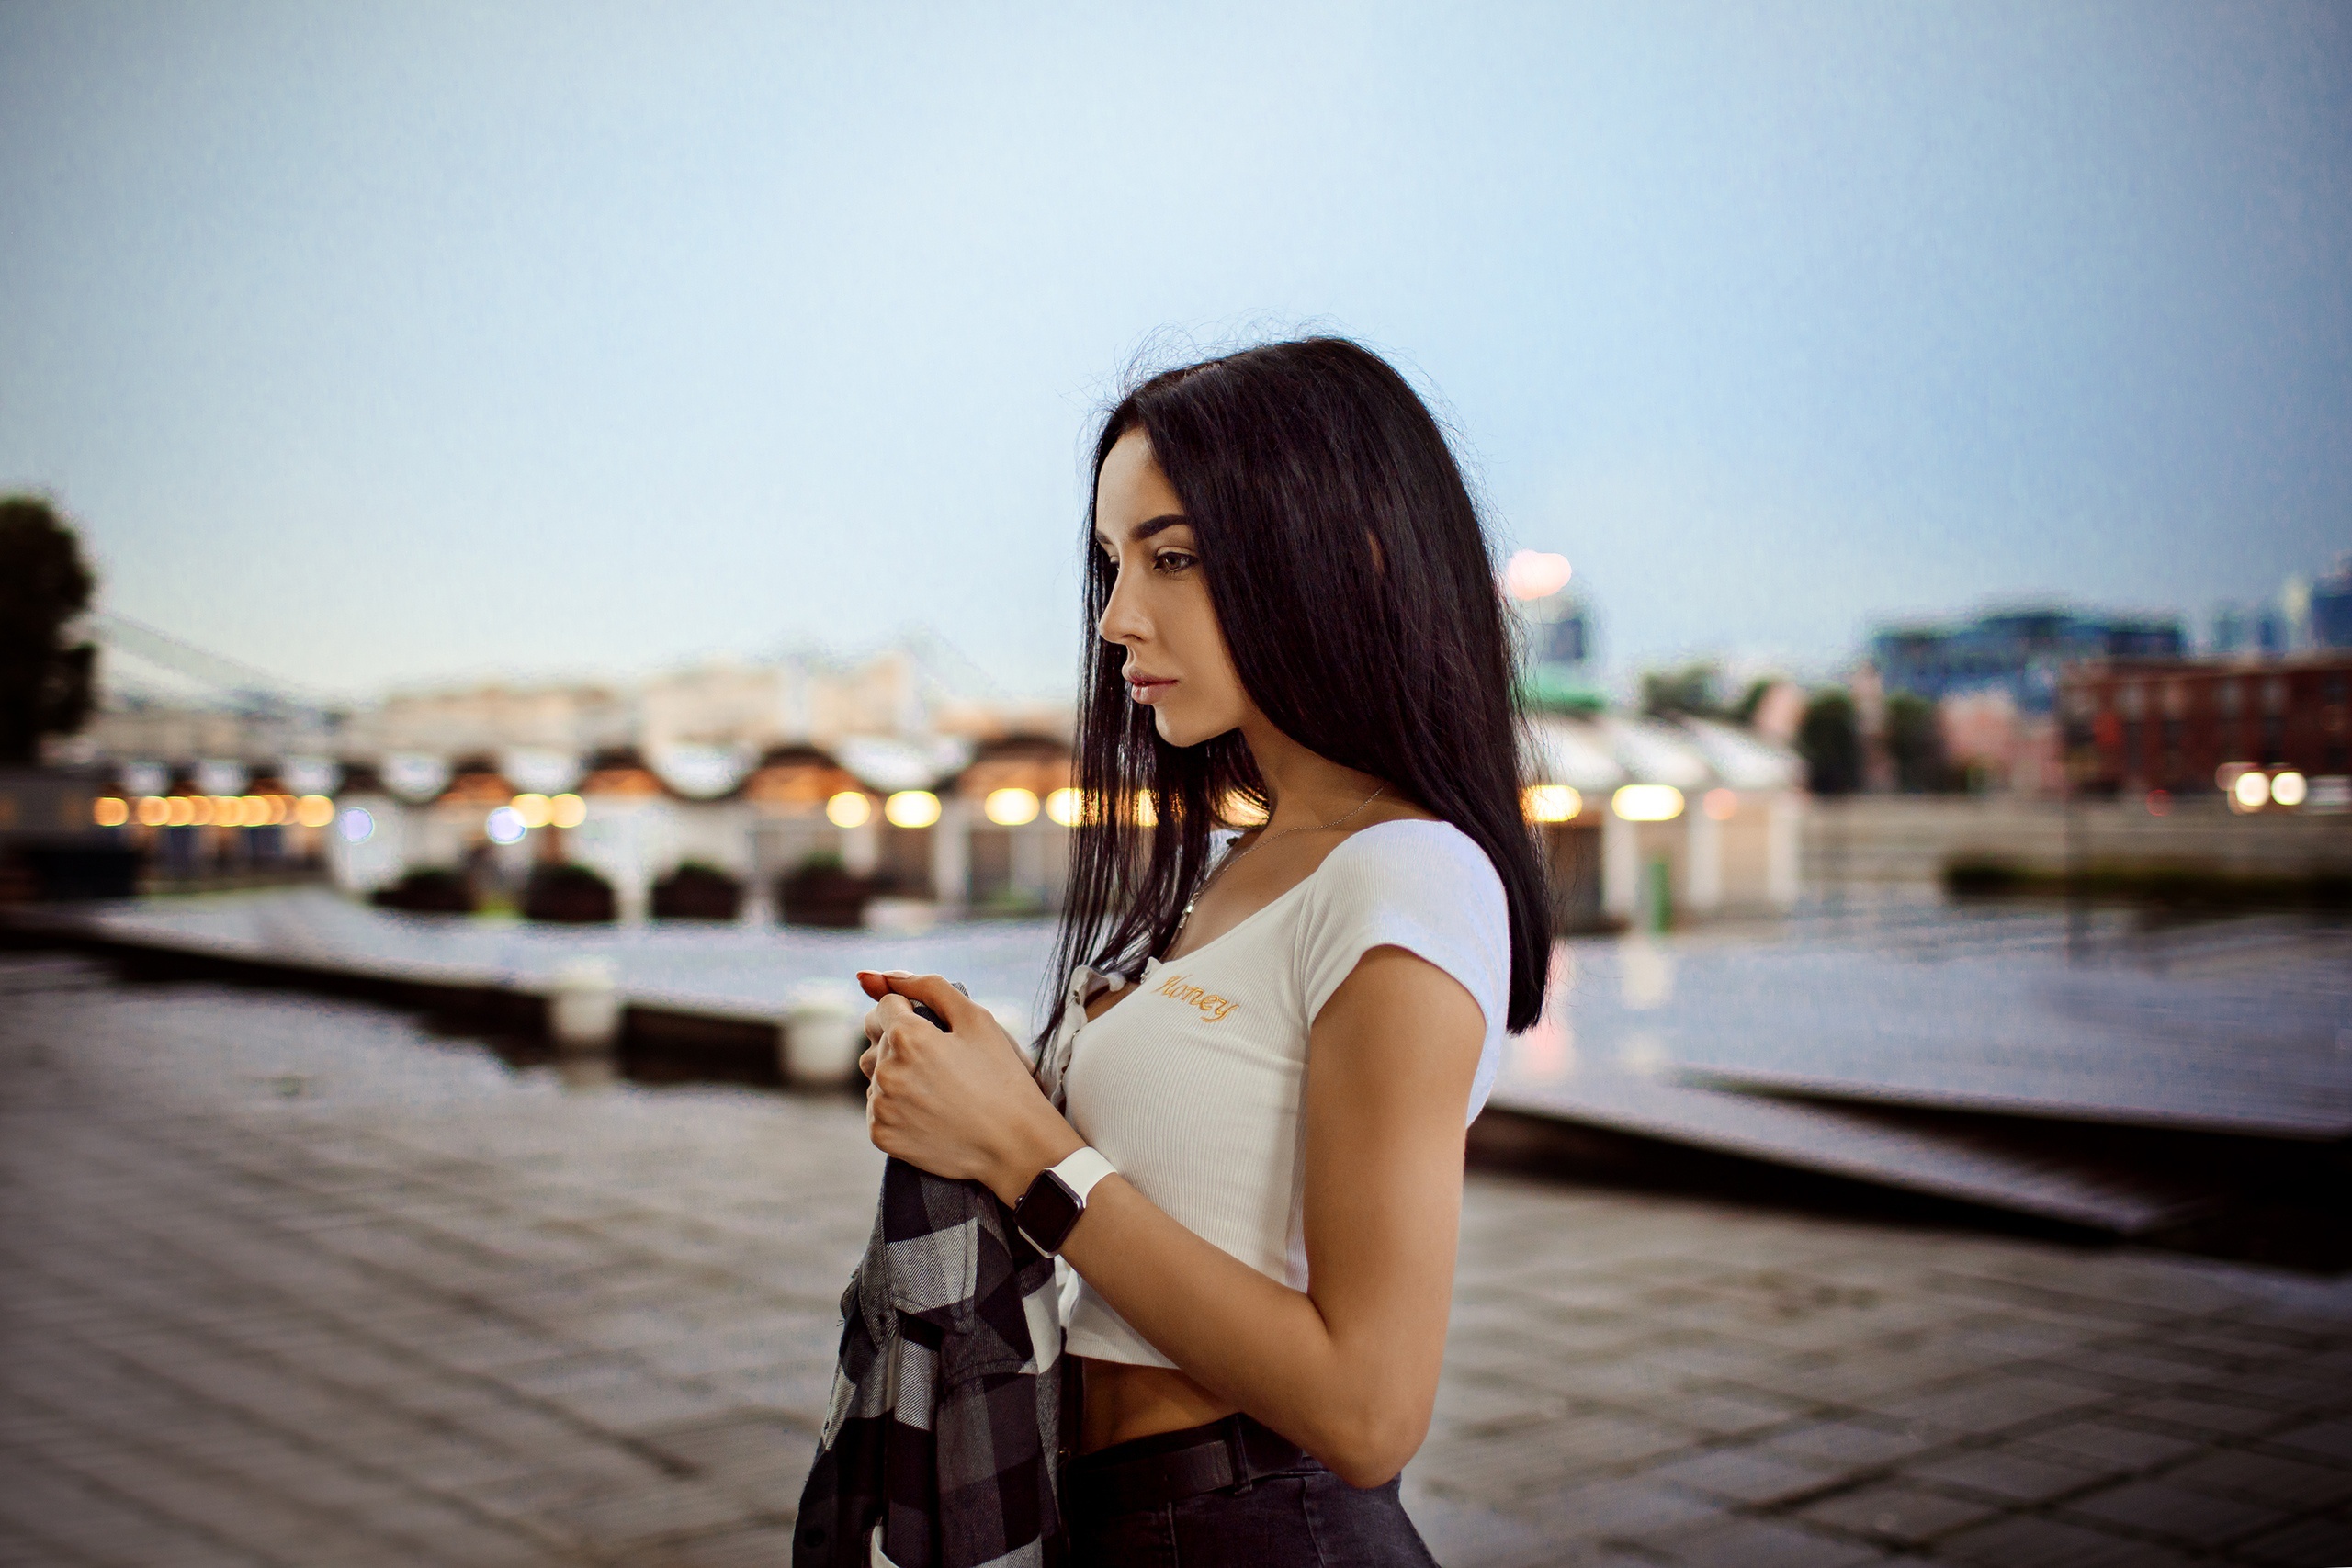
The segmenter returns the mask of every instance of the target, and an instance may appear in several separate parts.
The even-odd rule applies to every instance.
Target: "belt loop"
[[[1254,1482],[1248,1454],[1243,1416],[1238,1412],[1226,1421],[1226,1441],[1236,1484],[1234,1488],[1237,1495],[1246,1495],[1253,1489]]]

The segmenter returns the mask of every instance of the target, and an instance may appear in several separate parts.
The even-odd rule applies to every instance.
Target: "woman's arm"
[[[1062,1254],[1114,1310],[1193,1380],[1300,1444],[1353,1485],[1379,1484],[1397,1473],[1425,1436],[1441,1367],[1459,1222],[1464,1114],[1485,1028],[1478,1003],[1448,974],[1405,950],[1385,946],[1366,953],[1314,1021],[1305,1090],[1305,1225],[1311,1284],[1305,1293],[1272,1280],[1187,1230],[1120,1178],[1099,1183]],[[935,976],[863,976],[893,991],[871,1017],[869,1125],[876,1146],[943,1176],[978,1178],[1007,1202],[1084,1141],[1036,1090],[1013,1046],[985,1012]],[[954,1038],[924,1025],[899,997],[924,1001],[950,1021]]]

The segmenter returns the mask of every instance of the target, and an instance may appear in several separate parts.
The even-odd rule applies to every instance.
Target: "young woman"
[[[1264,346],[1154,377],[1111,412],[1096,447],[1087,607],[1091,649],[1078,740],[1078,781],[1091,807],[1076,833],[1057,963],[1069,979],[1030,1064],[989,1017],[938,977],[866,974],[870,1123],[876,1145],[934,1174],[982,1180],[1076,1271],[1065,1346],[1082,1370],[1082,1416],[1062,1493],[1078,1562],[1429,1563],[1398,1499],[1396,1477],[1425,1436],[1439,1378],[1458,1231],[1464,1130],[1486,1100],[1505,1033],[1528,1027],[1541,1008],[1550,936],[1539,860],[1521,813],[1510,649],[1489,554],[1473,502],[1437,423],[1394,368],[1349,341],[1315,339]],[[1265,820],[1215,856],[1221,813]],[[948,1021],[951,1037],[912,1014],[918,1000]],[[1040,1088],[1062,1087],[1066,1115]]]

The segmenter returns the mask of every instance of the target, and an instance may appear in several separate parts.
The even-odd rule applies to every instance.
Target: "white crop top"
[[[1306,1288],[1302,1091],[1312,1021],[1369,949],[1392,944],[1414,953],[1458,979],[1483,1009],[1487,1027],[1467,1111],[1476,1119],[1497,1075],[1507,1018],[1510,956],[1507,908],[1500,879],[1476,843],[1450,824],[1404,818],[1362,829],[1340,842],[1309,876],[1231,929],[1170,964],[1148,959],[1136,994],[1088,1022],[1082,1006],[1088,996],[1131,982],[1080,967],[1072,973],[1062,1025],[1048,1045],[1048,1071],[1063,1084],[1071,1123],[1146,1196],[1188,1228],[1270,1277]],[[1067,1307],[1068,1351],[1115,1362],[1172,1366],[1081,1280]]]

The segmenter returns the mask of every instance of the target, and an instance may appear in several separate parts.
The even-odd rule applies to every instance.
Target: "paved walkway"
[[[78,960],[0,959],[0,1565],[777,1565],[830,1370],[836,1296],[865,1234],[878,1168],[854,1104],[717,1090],[571,1089],[377,1009],[201,987],[124,987]],[[1430,1440],[1408,1474],[1408,1499],[1442,1561],[1459,1568],[1542,1563],[1844,1564],[1898,1559],[1993,1564],[2352,1563],[2352,1288],[2189,1261],[1900,1230],[1478,1175],[1471,1180],[1448,1373]]]

